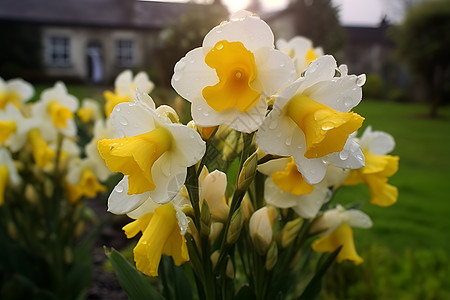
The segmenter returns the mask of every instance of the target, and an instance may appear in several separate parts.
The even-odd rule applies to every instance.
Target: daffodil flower
[[[102,115],[98,101],[91,99],[85,98],[82,102],[82,106],[78,109],[77,114],[80,119],[83,123],[88,123],[92,121],[96,121],[102,118]]]
[[[309,65],[313,61],[319,57],[324,55],[323,49],[319,47],[313,48],[312,41],[304,37],[297,36],[288,41],[281,39],[277,40],[276,44],[276,48],[285,53],[292,58],[295,64],[296,69],[297,73],[297,77],[300,77],[302,73]]]
[[[44,90],[41,95],[40,100],[32,106],[32,114],[33,118],[39,118],[40,121],[37,123],[40,129],[43,138],[47,141],[51,141],[56,140],[58,132],[62,133],[64,136],[73,137],[76,135],[77,131],[76,125],[74,121],[74,114],[78,107],[78,102],[77,98],[69,94],[65,85],[61,82],[57,82],[52,88]]]
[[[261,126],[256,136],[256,143],[265,153],[283,156],[292,156],[298,169],[309,184],[317,184],[323,179],[328,165],[351,169],[363,167],[364,163],[364,158],[358,144],[350,138],[351,134],[360,127],[364,119],[357,114],[348,111],[360,102],[362,96],[361,87],[364,82],[364,76],[347,75],[345,67],[340,67],[341,77],[335,77],[336,67],[336,62],[332,56],[325,55],[319,58],[310,64],[303,76],[283,89],[276,99],[272,110]]]
[[[265,199],[267,204],[282,208],[291,208],[300,216],[304,218],[311,218],[315,217],[324,203],[329,200],[328,196],[329,192],[328,185],[326,179],[322,180],[319,184],[313,185],[308,184],[298,170],[292,157],[274,159],[258,166],[258,171],[268,176],[265,182]]]
[[[5,82],[0,76],[0,110],[5,110],[8,103],[12,103],[15,106],[22,111],[24,102],[28,101],[32,97],[34,93],[34,89],[32,85],[22,79],[12,79]]]
[[[263,120],[267,109],[266,98],[271,96],[283,86],[295,79],[296,75],[295,68],[291,59],[280,51],[274,49],[274,38],[271,29],[264,21],[248,12],[241,11],[231,16],[230,22],[225,22],[215,27],[205,36],[202,46],[192,50],[175,65],[172,86],[183,97],[192,103],[191,112],[193,119],[199,126],[208,127],[225,124],[238,131],[249,133],[257,129]]]
[[[264,206],[253,213],[249,221],[249,233],[252,239],[254,245],[259,254],[263,255],[266,253],[269,246],[272,240],[273,234],[273,227],[277,216],[277,212],[275,208],[271,206]]]
[[[98,148],[108,167],[114,172],[121,172],[126,176],[119,182],[109,197],[110,210],[114,213],[122,214],[127,213],[143,204],[146,199],[150,198],[159,203],[167,203],[176,195],[184,183],[187,172],[187,167],[197,163],[202,157],[205,152],[205,144],[197,132],[184,125],[171,123],[170,119],[159,115],[156,111],[154,101],[146,94],[137,93],[136,101],[118,104],[111,115],[111,122],[119,138],[115,139],[106,139],[98,141]]]
[[[91,159],[87,158],[82,160],[80,159],[75,159],[70,162],[67,175],[67,187],[69,199],[70,202],[75,203],[84,196],[90,198],[94,198],[97,194],[97,193],[106,191],[106,187],[99,182],[95,173],[95,170],[97,170],[96,163]]]
[[[351,227],[368,228],[372,226],[372,222],[366,214],[358,210],[351,209],[346,211],[342,206],[338,205],[335,209],[329,210],[312,222],[310,230],[311,233],[316,233],[320,232],[321,237],[313,242],[312,245],[313,250],[317,252],[333,252],[341,246],[342,247],[337,257],[337,262],[341,262],[344,260],[351,260],[357,265],[362,263],[363,259],[357,254],[354,243],[353,234]]]
[[[162,255],[164,254],[172,257],[176,265],[180,265],[189,260],[189,255],[184,235],[188,227],[188,220],[186,216],[182,211],[182,208],[190,205],[188,200],[179,194],[169,203],[160,205],[149,199],[137,209],[127,214],[135,220],[122,228],[129,239],[142,232],[142,235],[133,251],[137,269],[149,276],[157,276],[159,263]]]
[[[364,154],[366,163],[364,167],[356,170],[352,170],[343,185],[354,185],[364,183],[368,185],[371,196],[371,203],[381,206],[388,206],[392,205],[397,201],[398,195],[398,188],[387,183],[388,179],[397,172],[398,168],[399,156],[386,155],[393,150],[395,146],[395,142],[392,136],[387,133],[379,131],[373,131],[369,125],[359,141]]]
[[[32,125],[31,120],[23,117],[22,113],[13,104],[9,103],[2,112],[0,109],[0,143],[3,143],[14,153],[20,150],[24,145],[26,143],[28,131]]]
[[[153,82],[149,79],[148,75],[144,72],[139,72],[133,79],[133,73],[129,70],[125,70],[117,76],[114,84],[115,88],[114,92],[108,91],[104,91],[104,96],[106,101],[105,106],[105,113],[106,117],[110,116],[115,106],[120,103],[127,102],[131,102],[135,97],[135,93],[136,89],[138,89],[145,94],[149,94],[153,90],[154,86]]]
[[[3,205],[4,201],[5,190],[8,185],[18,185],[21,181],[13,160],[8,150],[4,148],[0,148],[0,206]]]

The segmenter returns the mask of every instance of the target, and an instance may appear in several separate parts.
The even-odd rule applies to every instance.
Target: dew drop
[[[345,150],[344,150],[340,152],[339,156],[341,160],[347,160],[349,156],[349,152]]]
[[[203,114],[205,117],[209,116],[209,113],[206,111],[204,111]]]
[[[364,74],[362,74],[358,76],[356,82],[357,86],[361,87],[362,86],[365,84],[366,80],[366,75]]]
[[[281,137],[282,136],[282,132],[278,132],[277,137]]]
[[[203,107],[202,109],[202,106],[197,106],[197,110],[200,111],[202,111]]]
[[[194,58],[193,60],[192,58],[190,61],[191,64],[194,64],[195,62]]]
[[[127,126],[128,124],[128,122],[126,118],[122,117],[121,117],[119,121],[120,124],[124,126]]]
[[[121,185],[118,185],[115,187],[115,191],[119,193],[122,193],[124,189],[123,188]]]
[[[216,44],[215,48],[218,50],[222,50],[224,46],[223,47],[223,43],[220,42]]]
[[[350,98],[345,98],[344,103],[345,106],[348,107],[351,105],[352,101],[352,99]]]
[[[115,111],[119,112],[120,111],[120,107],[116,106],[115,109]]]
[[[323,129],[321,130],[326,130],[324,131],[330,130],[334,128],[334,124],[330,122],[327,122],[323,124],[321,128]]]
[[[292,144],[292,136],[290,136],[286,139],[285,143],[288,147],[289,146]]]
[[[363,159],[362,155],[358,154],[357,156],[356,154],[356,158],[360,161],[363,161]]]
[[[187,64],[183,61],[182,61],[178,62],[178,63],[176,67],[176,71],[183,71],[186,65]]]
[[[281,63],[280,66],[281,68],[285,67],[285,63]]]

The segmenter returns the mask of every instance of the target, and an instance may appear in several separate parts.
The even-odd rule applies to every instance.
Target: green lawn
[[[350,202],[364,201],[362,209],[370,215],[374,223],[373,229],[356,231],[358,245],[367,246],[373,244],[385,245],[392,249],[418,248],[427,249],[443,248],[450,253],[450,161],[447,156],[450,152],[450,106],[441,110],[442,118],[434,120],[423,117],[428,110],[427,106],[415,104],[403,104],[387,102],[365,100],[357,107],[356,111],[366,118],[364,126],[371,125],[373,129],[385,131],[393,135],[396,141],[396,147],[392,154],[401,156],[399,170],[389,182],[399,188],[399,199],[395,205],[387,208],[377,207],[367,202],[369,196],[367,187],[363,185],[355,187],[345,187],[339,191],[337,197],[339,201]]]

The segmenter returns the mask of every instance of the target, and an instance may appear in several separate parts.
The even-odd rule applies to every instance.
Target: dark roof
[[[344,27],[348,34],[350,44],[355,42],[360,43],[372,43],[387,44],[391,44],[392,42],[388,37],[387,33],[389,26],[382,24],[378,27],[368,27],[346,26]]]
[[[0,0],[0,20],[26,22],[45,24],[114,27],[152,28],[159,29],[173,19],[178,17],[188,9],[191,4],[183,3],[171,3],[131,0]],[[202,5],[207,9],[207,5]]]

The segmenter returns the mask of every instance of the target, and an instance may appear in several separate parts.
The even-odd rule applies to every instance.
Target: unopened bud
[[[291,221],[287,223],[286,224],[283,229],[281,235],[281,244],[283,248],[285,248],[291,244],[297,236],[299,232],[302,227],[304,221],[301,217]]]
[[[198,131],[198,127],[196,123],[194,123],[196,122],[192,120],[187,123],[187,127],[188,127],[196,131]]]
[[[249,196],[248,193],[246,193],[243,198],[241,205],[243,212],[244,219],[247,221],[249,220],[254,211],[254,209]]]
[[[12,221],[9,220],[7,223],[7,230],[10,237],[14,240],[16,240],[18,236],[17,231],[17,229],[15,225]]]
[[[156,110],[156,111],[160,116],[168,118],[173,123],[179,123],[179,119],[178,115],[175,110],[171,107],[167,105],[160,105]]]
[[[219,258],[220,254],[219,250],[215,250],[217,251],[214,251],[210,257],[211,263],[212,263],[212,267],[214,270],[216,266]]]
[[[251,216],[249,224],[249,232],[256,250],[260,255],[264,255],[266,253],[269,246],[272,241],[273,230],[272,229],[277,213],[275,208],[270,206],[271,207],[263,207],[258,210]]]
[[[181,210],[185,215],[191,217],[191,219],[194,215],[195,214],[192,206],[188,205],[184,205],[181,209]]]
[[[241,191],[246,191],[255,177],[257,168],[257,155],[255,151],[244,163],[242,169],[239,175],[237,186],[237,189]]]
[[[31,184],[27,184],[25,187],[25,198],[32,204],[37,204],[39,201],[39,196],[35,189]]]
[[[207,201],[203,201],[201,209],[200,218],[200,234],[203,236],[209,236],[210,232],[211,218],[211,216],[209,208]]]
[[[68,248],[67,245],[64,249],[64,259],[66,263],[67,264],[71,264],[73,260],[73,256],[72,251],[69,246]]]
[[[211,139],[212,138],[214,133],[215,133],[218,126],[208,127],[202,127],[198,126],[198,129],[197,129],[201,136],[203,140],[207,141]]]
[[[197,247],[200,247],[201,243],[200,242],[199,234],[195,225],[195,221],[194,223],[192,219],[193,218],[187,217],[189,221],[188,223],[188,227],[187,232],[189,232],[193,238]]]
[[[244,220],[241,207],[239,207],[234,213],[231,218],[226,240],[228,244],[233,244],[238,240],[243,224]]]
[[[209,239],[211,243],[215,243],[214,242],[222,230],[224,226],[223,223],[217,222],[215,222],[211,224]]]
[[[229,255],[227,258],[227,262],[225,274],[228,278],[233,279],[234,279],[234,267],[231,259]]]
[[[278,258],[278,251],[277,244],[276,242],[272,242],[267,252],[266,260],[265,265],[266,270],[270,271],[271,270],[272,270],[276,263]]]
[[[204,172],[205,168],[204,168],[201,173],[199,177],[200,185],[200,197],[201,201],[205,200],[208,204],[213,221],[226,222],[228,218],[229,212],[229,208],[226,203],[224,195],[226,190],[227,180],[226,174],[220,171],[216,170],[208,174]]]

